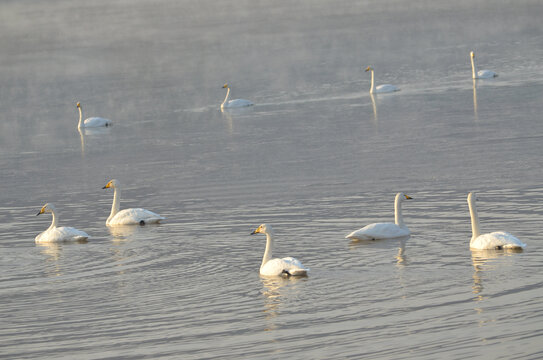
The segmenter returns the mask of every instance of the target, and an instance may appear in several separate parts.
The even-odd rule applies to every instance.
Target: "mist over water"
[[[543,218],[542,155],[543,34],[539,1],[292,1],[257,2],[227,1],[76,1],[8,2],[0,4],[0,215],[0,318],[0,357],[49,359],[160,358],[349,358],[394,359],[476,358],[503,359],[540,357],[542,330],[540,253]],[[276,257],[295,256],[311,269],[307,279],[267,279],[258,275],[266,238],[249,233],[263,222],[273,224],[276,234]],[[529,245],[524,252],[469,251],[471,231],[466,195],[477,190],[482,232],[507,230]],[[413,234],[407,241],[350,242],[343,236],[369,223],[393,221],[393,199],[399,190],[415,198],[404,204],[404,219]],[[101,188],[113,177],[123,182],[121,208],[143,207],[168,218],[162,225],[106,228],[113,193]],[[56,204],[61,224],[86,231],[91,237],[86,244],[36,245],[33,238],[50,225],[50,215],[34,216],[47,201]],[[82,103],[85,117],[100,116],[113,120],[112,128],[77,130],[77,101]],[[230,84],[232,98],[250,99],[254,107],[221,112],[219,106],[225,95],[224,83]],[[376,84],[390,83],[400,87],[399,93],[369,96],[370,78],[364,68],[374,67]],[[469,54],[473,49],[479,69],[491,69],[500,75],[495,79],[472,81]]]

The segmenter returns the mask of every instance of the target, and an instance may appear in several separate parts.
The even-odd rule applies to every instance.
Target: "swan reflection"
[[[296,277],[264,276],[260,276],[263,287],[261,291],[264,297],[264,307],[263,312],[268,323],[268,324],[264,331],[270,331],[276,329],[277,325],[274,320],[279,315],[281,306],[285,298],[292,294],[300,282],[307,281],[308,277]]]

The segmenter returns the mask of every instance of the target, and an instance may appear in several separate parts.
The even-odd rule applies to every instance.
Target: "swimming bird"
[[[470,241],[470,249],[482,250],[521,249],[526,248],[526,244],[523,243],[518,239],[509,233],[501,231],[484,234],[480,234],[478,211],[477,213],[476,202],[477,198],[475,193],[470,192],[467,198],[471,219],[472,233],[472,237]]]
[[[292,257],[278,258],[272,258],[272,252],[274,244],[272,225],[262,224],[250,234],[262,233],[266,234],[267,241],[265,250],[260,268],[260,274],[267,276],[305,276],[309,270],[302,265],[300,261]]]
[[[80,116],[78,126],[78,128],[105,127],[113,125],[111,120],[99,117],[92,117],[88,118],[83,121],[83,117],[82,108],[81,104],[78,101],[77,106]]]
[[[56,209],[52,203],[46,203],[41,209],[36,216],[45,213],[52,213],[52,222],[49,228],[35,237],[35,243],[61,242],[80,241],[85,240],[90,236],[83,231],[76,229],[72,227],[58,227],[58,219],[55,213]]]
[[[110,188],[114,188],[114,196],[110,215],[109,216],[106,221],[106,225],[110,226],[121,225],[143,225],[151,223],[158,223],[165,218],[153,212],[140,208],[132,208],[120,210],[120,198],[121,194],[120,183],[117,179],[111,179],[102,189]]]
[[[234,108],[245,107],[254,105],[251,101],[243,99],[238,99],[228,100],[229,98],[230,92],[230,88],[227,83],[223,85],[223,88],[226,88],[227,90],[226,96],[224,100],[221,105],[221,109],[228,108]]]
[[[365,70],[365,72],[371,71],[371,79],[370,94],[377,93],[386,93],[395,92],[400,90],[399,88],[395,86],[390,84],[386,84],[380,85],[376,87],[374,85],[374,69],[370,66],[368,66]]]
[[[473,51],[472,52],[471,50],[470,55],[472,70],[472,75],[473,79],[484,79],[493,78],[498,76],[498,74],[490,70],[481,70],[477,71],[476,69],[475,60],[474,62],[475,55]]]
[[[346,238],[356,240],[372,240],[398,238],[410,235],[410,231],[403,221],[401,204],[403,201],[412,199],[411,197],[400,192],[396,194],[394,203],[395,211],[395,223],[374,223],[366,226],[347,235]]]

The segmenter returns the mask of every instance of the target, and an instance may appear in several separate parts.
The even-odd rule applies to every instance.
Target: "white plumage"
[[[230,108],[237,108],[251,106],[254,104],[251,101],[243,99],[237,99],[229,100],[230,90],[230,86],[229,88],[228,84],[224,84],[223,88],[227,88],[227,92],[224,100],[221,105],[221,109]]]
[[[470,248],[473,249],[479,250],[522,249],[526,247],[526,244],[522,243],[518,238],[506,232],[501,231],[484,234],[480,234],[478,213],[476,206],[476,194],[472,192],[468,194],[467,200],[470,212],[472,229],[472,237],[470,241]]]
[[[40,211],[37,215],[45,213],[52,213],[52,222],[49,228],[35,237],[35,242],[38,243],[61,242],[80,241],[85,240],[90,236],[83,231],[76,229],[72,227],[58,227],[58,219],[55,213],[56,209],[53,204],[47,203],[42,207]]]
[[[472,50],[470,53],[471,64],[472,68],[472,75],[473,79],[484,79],[493,78],[498,76],[498,74],[493,71],[489,70],[481,70],[477,71],[474,58],[475,58],[475,54]]]
[[[370,66],[368,66],[365,70],[366,72],[370,71],[371,73],[371,77],[370,94],[379,93],[389,93],[399,91],[400,89],[394,85],[388,84],[378,85],[380,86],[375,87],[374,82],[374,69]]]
[[[79,120],[78,127],[79,128],[104,127],[110,126],[112,125],[112,121],[108,119],[99,117],[92,117],[88,118],[83,121],[83,117],[82,108],[81,104],[78,101],[77,106],[80,116]]]
[[[400,192],[396,194],[394,203],[395,207],[395,223],[374,223],[366,226],[347,235],[346,238],[356,240],[372,240],[396,238],[402,237],[410,235],[410,231],[403,221],[401,203],[405,200],[413,199],[411,197]]]
[[[111,179],[102,189],[110,188],[114,188],[114,197],[111,212],[105,224],[109,226],[122,225],[144,225],[150,223],[157,223],[166,218],[155,213],[145,209],[139,208],[132,208],[120,210],[120,182],[115,179]]]
[[[277,258],[272,258],[272,253],[274,242],[272,225],[262,224],[250,234],[265,233],[267,238],[266,247],[260,268],[260,274],[267,276],[306,276],[309,269],[304,267],[300,261],[293,257]]]

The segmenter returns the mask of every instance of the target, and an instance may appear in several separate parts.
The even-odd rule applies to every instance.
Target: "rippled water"
[[[473,358],[504,359],[541,357],[542,283],[540,265],[543,188],[540,180],[542,151],[543,35],[538,1],[493,2],[489,1],[278,1],[271,3],[227,1],[100,1],[75,3],[60,0],[27,4],[6,1],[0,7],[0,77],[0,178],[2,222],[0,226],[0,357],[53,359],[156,358],[343,358],[398,359]],[[274,225],[277,239],[275,255],[297,257],[312,270],[306,279],[262,278],[257,274],[266,239],[249,233],[264,221]],[[469,191],[478,191],[482,231],[507,230],[529,245],[524,252],[469,251],[471,232],[466,196]],[[349,242],[344,235],[373,221],[393,221],[393,197],[400,190],[415,198],[404,204],[404,217],[413,234],[407,241]],[[105,224],[114,194],[101,188],[113,177],[124,183],[122,207],[144,207],[168,218],[162,225],[108,229]],[[34,216],[45,202],[56,203],[61,225],[74,226],[92,235],[88,242],[79,244],[36,245],[33,238],[50,224],[49,215]],[[77,133],[77,101],[81,101],[87,115],[112,118],[114,127]],[[256,106],[238,111],[219,112],[225,81],[231,85],[234,97],[251,99]],[[369,97],[369,77],[362,69],[371,64],[375,69],[377,83],[394,83],[402,89],[398,94]],[[479,66],[499,72],[499,78],[472,83],[468,54],[475,49]]]

